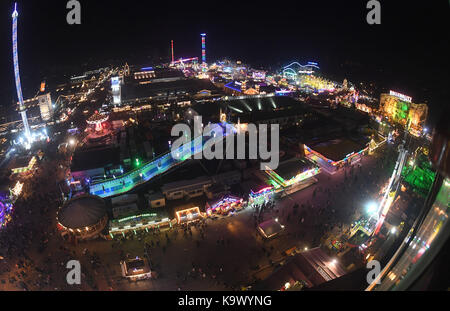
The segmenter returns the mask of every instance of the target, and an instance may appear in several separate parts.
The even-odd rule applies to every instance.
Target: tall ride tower
[[[202,66],[205,67],[206,65],[206,34],[204,33],[201,34],[202,40]]]
[[[116,105],[120,105],[121,103],[121,81],[119,76],[117,76],[111,78],[111,86],[113,98],[113,104]]]
[[[171,42],[171,51],[172,61],[172,65],[174,62],[174,44],[172,39]]]
[[[21,86],[18,58],[17,41],[17,19],[18,15],[17,8],[17,3],[15,3],[14,11],[12,15],[13,21],[13,26],[12,30],[13,34],[13,60],[14,64],[15,80],[18,99],[19,102],[20,112],[24,126],[25,136],[28,144],[31,145],[32,141],[31,134],[25,107],[24,104]]]

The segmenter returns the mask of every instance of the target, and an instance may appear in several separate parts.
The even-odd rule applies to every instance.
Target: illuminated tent
[[[105,201],[99,197],[88,195],[84,195],[75,198],[65,203],[58,212],[58,227],[63,233],[63,235],[68,234],[74,236],[78,239],[88,239],[96,237],[106,226],[108,219]]]

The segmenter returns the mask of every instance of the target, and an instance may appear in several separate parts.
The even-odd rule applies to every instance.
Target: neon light
[[[198,136],[198,137],[182,146],[178,149],[181,157],[173,158],[171,152],[166,153],[151,161],[140,166],[140,167],[133,170],[116,178],[97,182],[90,185],[90,193],[104,198],[126,193],[138,186],[141,185],[155,177],[166,172],[171,169],[175,168],[182,163],[190,158],[194,155],[202,151],[205,146],[206,141],[204,141],[202,136]],[[236,132],[226,130],[222,139],[230,133]],[[229,126],[234,127],[231,125],[224,122],[224,126]]]
[[[235,83],[233,82],[231,82],[226,85],[224,86],[226,87],[233,90],[237,92],[241,92],[241,89],[238,89],[231,86],[231,85]]]
[[[203,217],[198,207],[194,207],[194,208],[187,209],[182,211],[177,211],[176,214],[177,220],[179,224],[184,220],[190,221],[194,220],[194,215],[197,216]]]
[[[399,98],[400,99],[409,103],[412,103],[412,97],[407,96],[405,95],[391,90],[390,93],[391,96],[394,96]]]
[[[198,57],[194,57],[192,58],[180,59],[174,62],[174,64],[186,62],[193,61],[198,61]]]
[[[295,184],[301,182],[310,178],[320,173],[320,168],[316,167],[311,169],[310,169],[303,172],[299,174],[291,179],[287,181],[276,173],[275,171],[271,170],[270,169],[265,171],[272,179],[271,181],[273,182],[275,188],[279,188],[281,187],[286,188]]]
[[[7,202],[0,201],[0,229],[1,229],[5,228],[12,218],[13,206],[11,203]]]
[[[293,76],[293,79],[296,79],[294,78],[298,75],[297,74],[292,68],[287,68],[283,70],[283,75],[288,75]]]
[[[255,193],[252,190],[251,194],[253,195],[257,195],[262,194],[269,191],[273,190],[273,187],[266,187]]]
[[[305,67],[313,67],[319,69],[321,68],[318,67],[318,63],[316,66],[315,64],[301,65],[301,64],[297,62],[294,62],[289,65],[283,68],[284,69],[285,69],[294,65],[297,65],[304,68]]]
[[[224,197],[215,203],[214,205],[210,206],[207,203],[207,215],[211,215],[217,211],[215,210],[219,210],[223,212],[226,212],[234,208],[238,208],[242,207],[243,199],[229,195]]]
[[[324,161],[334,166],[337,166],[344,163],[344,162],[352,159],[359,155],[361,155],[367,151],[368,151],[369,147],[367,147],[364,149],[356,153],[353,153],[349,155],[345,158],[339,161],[333,161],[327,158],[321,154],[313,150],[307,146],[305,144],[305,155],[308,156],[311,154],[315,155]]]
[[[204,33],[201,34],[202,40],[202,64],[206,64],[206,34]]]
[[[174,63],[174,47],[173,40],[171,40],[171,49],[172,59],[172,63]]]
[[[128,217],[117,220],[119,223],[128,221],[133,220],[139,220],[140,218],[144,218],[155,217],[158,215],[153,213],[154,214],[145,214],[133,216]]]

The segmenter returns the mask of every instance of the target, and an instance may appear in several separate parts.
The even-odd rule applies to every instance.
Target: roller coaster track
[[[147,163],[136,169],[115,178],[94,183],[90,187],[90,193],[104,198],[116,196],[129,192],[137,187],[146,183],[156,177],[176,168],[196,154],[203,152],[206,143],[203,136],[198,136],[190,142],[180,147],[177,151],[177,158],[172,157],[172,152],[166,153]],[[223,139],[229,131],[224,131]],[[226,123],[225,126],[230,126],[234,128],[234,126]]]

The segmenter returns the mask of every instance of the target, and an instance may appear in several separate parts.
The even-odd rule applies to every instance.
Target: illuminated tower
[[[121,84],[120,77],[116,76],[111,78],[111,85],[113,100],[113,104],[116,105],[120,105],[121,103]]]
[[[201,34],[202,40],[202,65],[205,66],[206,66],[206,34],[204,33]]]
[[[172,59],[172,63],[174,63],[174,47],[173,40],[171,40],[171,51]]]
[[[15,80],[18,99],[19,102],[20,112],[24,126],[25,136],[28,144],[31,144],[32,140],[25,107],[24,105],[21,84],[19,69],[18,57],[17,44],[17,19],[18,15],[17,8],[17,3],[15,3],[15,7],[14,11],[12,15],[13,21],[13,26],[12,30],[13,34],[13,60],[14,64]]]

